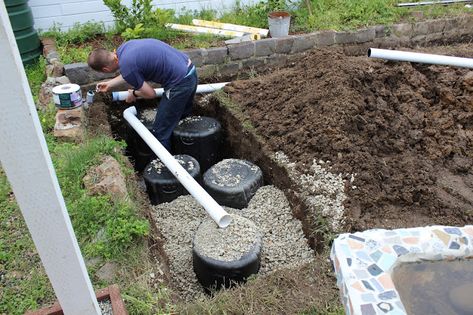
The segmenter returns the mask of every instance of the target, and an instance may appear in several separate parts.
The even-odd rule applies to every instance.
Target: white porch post
[[[85,265],[78,246],[53,167],[21,60],[4,2],[0,3],[0,160],[9,180],[22,213],[56,295],[66,315],[97,315],[101,314]]]

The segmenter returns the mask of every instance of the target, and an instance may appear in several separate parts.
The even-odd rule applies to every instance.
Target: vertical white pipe
[[[0,4],[0,68],[2,72],[0,79],[0,161],[10,183],[16,199],[42,262],[64,314],[71,315],[96,315],[101,314],[67,211],[58,183],[27,80],[5,6],[3,0]]]
[[[219,227],[224,228],[228,226],[231,222],[231,217],[194,179],[174,158],[144,125],[136,117],[137,112],[135,107],[130,107],[124,111],[124,117],[158,157],[187,190],[204,208]]]
[[[469,58],[454,57],[441,55],[428,54],[411,52],[401,51],[370,48],[368,51],[368,57],[377,58],[396,61],[403,61],[421,63],[440,65],[462,67],[469,68],[473,68],[473,59]]]

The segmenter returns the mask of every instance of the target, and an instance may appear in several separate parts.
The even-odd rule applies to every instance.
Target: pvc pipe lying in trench
[[[410,52],[391,50],[378,49],[374,48],[370,48],[368,51],[368,57],[375,58],[397,61],[403,61],[421,63],[440,65],[451,66],[463,67],[468,68],[473,68],[473,59],[469,58],[453,57],[449,56],[429,54]]]
[[[221,89],[226,85],[230,83],[231,82],[222,82],[224,83],[202,84],[197,86],[196,94],[197,93],[211,93]],[[121,91],[117,92],[112,92],[112,101],[125,101],[128,95],[128,91]],[[155,88],[156,95],[157,97],[161,97],[164,93],[164,89],[162,88],[157,88],[156,90]]]
[[[232,219],[226,211],[213,199],[175,159],[143,124],[139,120],[136,116],[137,112],[134,106],[126,109],[123,114],[124,118],[129,122],[132,127],[140,136],[176,178],[187,190],[204,208],[210,216],[217,224],[221,228],[225,228],[230,224]]]

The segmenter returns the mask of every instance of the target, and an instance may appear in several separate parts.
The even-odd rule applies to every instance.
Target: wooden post
[[[8,178],[38,252],[62,309],[66,315],[97,315],[101,314],[84,262],[79,249],[58,183],[42,130],[11,26],[4,2],[0,4],[0,162]]]

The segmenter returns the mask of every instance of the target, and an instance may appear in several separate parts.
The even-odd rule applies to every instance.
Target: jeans
[[[157,112],[153,126],[152,132],[161,144],[170,152],[171,147],[171,136],[174,129],[180,120],[191,115],[194,97],[196,92],[198,80],[197,74],[194,68],[191,72],[192,65],[191,65],[187,76],[180,81],[176,86],[165,90],[158,107]]]

